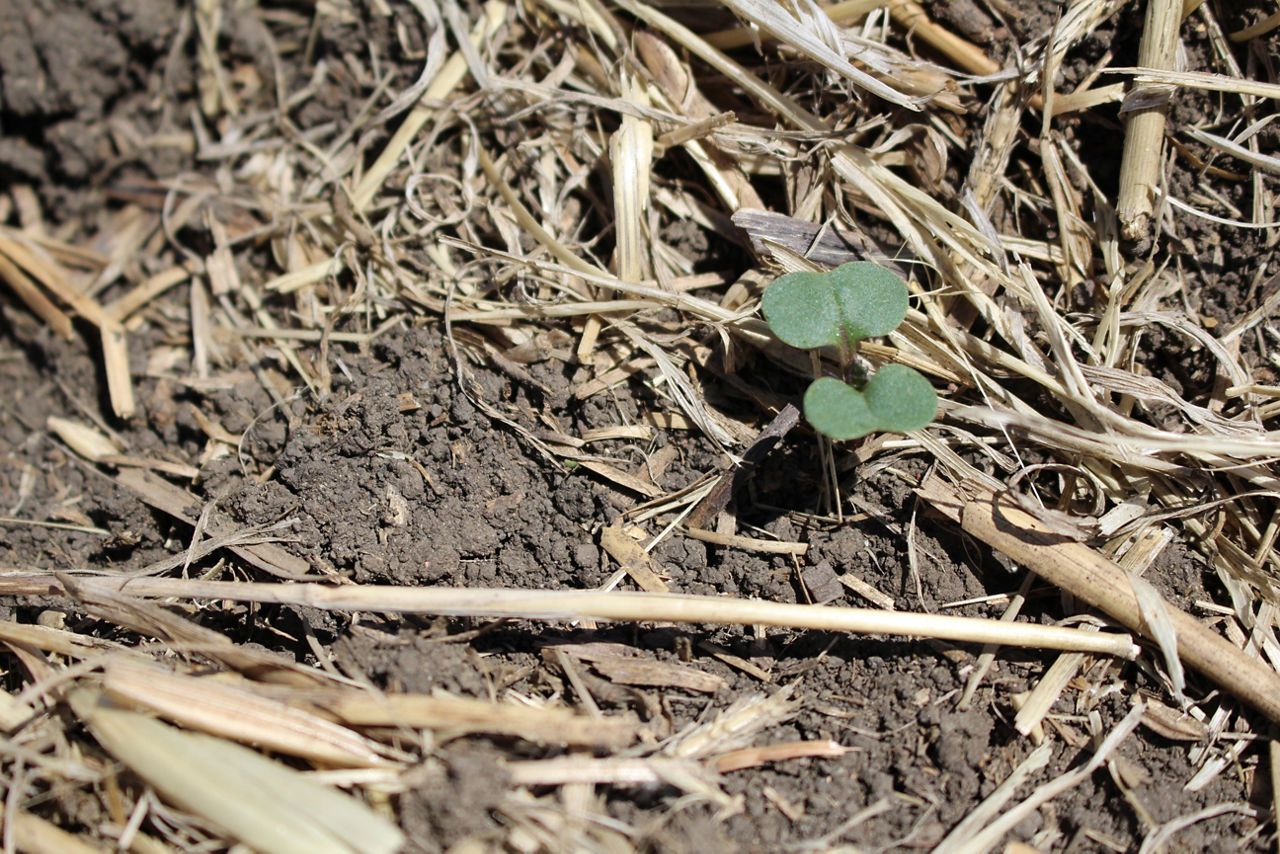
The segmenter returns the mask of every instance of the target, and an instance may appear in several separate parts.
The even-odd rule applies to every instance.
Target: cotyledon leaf
[[[902,365],[892,364],[883,367],[859,390],[832,377],[823,377],[811,384],[804,397],[804,409],[807,420],[821,433],[838,441],[855,439],[876,431],[907,432],[925,427],[934,418],[937,408],[936,392],[926,378],[913,369]]]
[[[902,279],[891,271],[872,262],[851,262],[825,273],[799,272],[787,274],[774,281],[765,291],[762,302],[763,313],[769,325],[779,339],[797,348],[810,349],[826,346],[848,349],[861,339],[888,334],[904,320],[908,305],[908,290]]]

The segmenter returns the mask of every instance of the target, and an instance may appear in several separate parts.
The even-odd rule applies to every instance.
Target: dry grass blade
[[[778,743],[760,747],[742,748],[720,755],[715,761],[716,770],[723,773],[746,769],[763,764],[810,757],[839,758],[848,752],[848,748],[830,740]]]
[[[647,239],[654,137],[652,123],[624,112],[619,131],[610,138],[610,156],[613,172],[614,212],[617,225],[616,268],[621,279],[638,282],[647,277],[650,266],[647,248],[651,242]],[[647,105],[647,97],[635,80],[628,77],[622,81],[623,98]]]
[[[767,34],[795,48],[825,68],[844,77],[868,92],[887,101],[912,110],[919,110],[920,106],[916,101],[860,70],[847,58],[838,33],[826,13],[810,0],[803,0],[785,5],[765,0],[723,0],[727,6]]]
[[[94,462],[119,454],[121,450],[119,445],[101,431],[78,422],[52,415],[47,422],[47,427],[52,431],[75,452],[85,458]]]
[[[1046,743],[1032,751],[973,812],[953,828],[944,840],[932,850],[931,854],[957,854],[978,833],[993,820],[1016,793],[1017,789],[1048,765],[1052,757],[1052,744]]]
[[[381,746],[345,728],[280,702],[259,697],[248,691],[210,681],[131,663],[117,663],[107,667],[103,684],[104,693],[116,703],[152,712],[187,728],[262,747],[334,767],[395,767]]]
[[[1238,814],[1244,816],[1255,816],[1257,808],[1250,804],[1241,802],[1216,804],[1197,811],[1189,815],[1181,816],[1152,829],[1144,839],[1138,854],[1154,854],[1159,851],[1165,850],[1175,835],[1196,823],[1227,814]]]
[[[200,502],[180,488],[140,470],[125,470],[117,476],[118,483],[134,492],[147,504],[168,514],[194,528],[198,521],[187,514],[190,508],[200,506]],[[251,564],[275,576],[299,580],[313,576],[309,563],[270,543],[260,543],[251,545],[231,545],[232,551]],[[215,513],[206,521],[204,528],[216,536],[227,533],[232,524]]]
[[[202,269],[203,265],[195,261],[188,261],[187,263],[156,274],[138,285],[126,294],[105,306],[107,313],[117,321],[124,323],[136,312],[173,287],[187,280]]]
[[[1163,70],[1141,67],[1114,67],[1107,70],[1116,73],[1132,75],[1136,83],[1175,86],[1246,95],[1269,99],[1280,99],[1280,84],[1269,83],[1217,74],[1202,72]]]
[[[1130,736],[1140,721],[1145,707],[1138,703],[1103,741],[1086,764],[1043,785],[1025,800],[996,819],[970,838],[948,850],[956,854],[976,854],[990,850],[1020,821],[1054,798],[1080,784],[1105,762],[1121,743]]]
[[[715,792],[715,777],[697,763],[685,760],[657,758],[610,758],[568,757],[564,758],[508,763],[507,770],[513,782],[522,786],[560,786],[578,784],[651,787],[669,785],[686,792]]]
[[[701,139],[701,133],[693,134],[691,130],[709,130],[733,120],[733,113],[720,113],[697,87],[692,72],[666,43],[647,32],[636,32],[637,52],[655,81],[651,88],[660,105],[675,112],[681,112],[697,122],[684,131],[665,134],[657,140],[660,146],[679,144],[685,148],[703,170],[727,209],[762,208],[764,204],[737,160],[714,140]]]
[[[743,747],[759,733],[794,716],[803,704],[794,697],[795,689],[794,685],[768,694],[759,694],[740,698],[727,708],[720,711],[711,719],[689,728],[673,737],[661,750],[664,755],[689,759],[704,759],[723,754]]]
[[[276,854],[392,854],[406,841],[398,828],[352,797],[307,779],[303,774],[248,749],[211,736],[187,733],[140,714],[109,707],[87,690],[73,697],[73,706],[102,746],[172,801],[210,821],[249,846]]]
[[[533,743],[620,750],[631,745],[642,729],[632,717],[587,718],[560,707],[534,707],[509,703],[494,703],[468,698],[441,695],[377,694],[366,692],[299,691],[287,694],[284,701],[335,718],[353,726],[429,729],[447,736],[479,733],[517,737]]]
[[[15,848],[25,854],[86,854],[101,854],[101,849],[88,844],[78,836],[60,828],[56,825],[28,812],[20,811],[6,817],[6,830],[10,832]]]
[[[686,535],[701,541],[718,545],[771,554],[786,554],[802,556],[809,551],[808,543],[768,540],[728,534],[690,527],[685,529]]]
[[[1251,26],[1229,34],[1231,40],[1237,42],[1244,42],[1261,36],[1280,26],[1280,12],[1273,14]]]
[[[414,107],[377,159],[352,192],[352,208],[358,213],[364,212],[411,141],[436,111],[435,103],[443,99],[457,87],[467,70],[466,52],[461,50],[449,58],[436,77],[423,93],[421,103]],[[499,0],[490,0],[484,7],[483,17],[469,36],[471,49],[488,42],[503,24],[509,7]]]
[[[0,621],[0,639],[33,648],[79,659],[95,656],[103,651],[123,648],[111,642],[84,636],[80,634],[47,626],[31,625],[10,621]]]
[[[889,4],[889,11],[895,21],[931,46],[945,55],[961,69],[977,75],[996,75],[1001,70],[995,61],[989,58],[981,49],[931,20],[923,7],[911,0],[895,0]],[[1040,96],[1035,96],[1031,104],[1038,110],[1042,107]]]
[[[56,334],[65,339],[71,339],[73,332],[71,319],[42,293],[32,279],[7,257],[7,253],[0,251],[0,276],[33,313],[40,317]]]
[[[299,664],[282,654],[235,643],[225,635],[185,618],[154,602],[150,602],[115,591],[79,589],[73,581],[64,578],[64,584],[84,605],[88,613],[146,637],[156,638],[176,649],[182,649],[197,653],[245,675],[278,683],[303,687],[330,684],[330,676]],[[173,560],[165,566],[166,570],[182,565],[182,560]]]
[[[1184,131],[1194,139],[1217,148],[1251,165],[1273,174],[1280,174],[1280,158],[1256,152],[1232,140],[1194,128],[1188,128]]]
[[[659,575],[652,560],[639,543],[624,532],[620,523],[607,527],[601,532],[601,546],[609,555],[621,565],[641,589],[656,593],[670,593],[670,587]]]
[[[65,337],[70,337],[68,321],[33,285],[27,273],[84,318],[98,327],[104,369],[114,411],[118,418],[131,418],[136,409],[131,376],[128,365],[127,342],[123,326],[93,299],[71,285],[63,269],[37,247],[4,235],[0,239],[0,273],[35,312],[44,318],[54,330]]]
[[[1078,653],[1065,653],[1056,659],[1024,701],[1015,718],[1014,727],[1021,735],[1026,736],[1039,729],[1043,720],[1059,697],[1069,681],[1074,678],[1086,657]]]

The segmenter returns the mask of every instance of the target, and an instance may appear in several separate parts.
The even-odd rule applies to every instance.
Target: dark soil
[[[0,522],[0,567],[134,570],[185,551],[191,534],[67,450],[46,426],[49,416],[105,421],[130,453],[194,464],[201,475],[185,486],[245,527],[287,522],[281,545],[316,568],[360,583],[572,589],[599,587],[611,574],[598,533],[643,499],[579,466],[544,454],[536,441],[485,413],[490,407],[538,437],[552,418],[564,435],[636,421],[655,401],[641,378],[585,400],[571,395],[578,366],[554,350],[519,372],[448,343],[436,317],[392,331],[365,348],[331,345],[326,358],[333,385],[326,395],[303,389],[274,401],[254,374],[203,390],[147,370],[149,352],[170,342],[173,317],[186,317],[185,296],[171,291],[131,336],[139,414],[129,422],[112,421],[92,330],[63,342],[0,287],[0,516],[79,526],[80,530]],[[328,613],[270,606],[247,611],[239,621],[194,612],[241,643],[257,643],[315,664],[309,632],[339,670],[389,690],[490,697],[495,688],[574,703],[574,691],[541,654],[548,644],[600,640],[630,645],[648,657],[674,661],[691,648],[693,665],[724,680],[716,694],[638,688],[600,702],[604,711],[633,707],[671,733],[747,696],[792,686],[802,706],[794,718],[760,734],[756,743],[829,738],[852,749],[843,758],[795,760],[726,775],[723,787],[743,808],[725,820],[712,805],[680,799],[674,791],[604,791],[608,813],[638,830],[637,850],[795,850],[855,844],[865,850],[928,849],[976,807],[1035,746],[1013,729],[1010,697],[1033,687],[1055,656],[1005,650],[967,710],[955,706],[980,649],[784,630],[615,626],[594,630],[513,621],[449,643],[480,623]],[[166,0],[3,0],[0,4],[0,174],[9,187],[31,187],[50,232],[89,241],[120,207],[181,174],[213,170],[163,139],[186,124],[196,93],[188,8]],[[1018,590],[1022,575],[927,511],[911,492],[926,466],[911,455],[846,474],[845,485],[862,518],[839,527],[820,516],[821,477],[814,438],[802,426],[766,460],[735,507],[740,526],[812,546],[803,562],[701,543],[676,532],[653,552],[673,591],[807,602],[800,570],[825,562],[870,584],[904,609],[999,617],[1004,604],[948,604]],[[550,755],[544,750],[475,736],[441,745],[396,809],[416,848],[439,852],[464,839],[501,839],[506,760]],[[1188,792],[1193,749],[1141,728],[1120,753],[1142,782],[1134,796],[1156,824],[1223,802],[1270,803],[1261,740],[1200,791]],[[1175,217],[1170,253],[1186,268],[1188,305],[1225,325],[1252,306],[1255,278],[1223,259],[1248,257],[1260,269],[1275,269],[1275,235]],[[1011,836],[1050,851],[1136,850],[1150,829],[1104,768],[1023,822]],[[1035,785],[1086,761],[1093,713],[1103,734],[1126,713],[1136,690],[1169,700],[1158,680],[1138,665],[1099,660],[1055,705],[1053,761]],[[696,432],[655,430],[649,440],[596,442],[590,452],[637,473],[664,447],[676,453],[655,484],[670,492],[722,467],[726,458]],[[403,66],[393,90],[411,80],[417,66],[402,57],[391,22],[357,8],[342,26],[328,18],[312,57],[369,50]],[[1176,542],[1146,577],[1188,611],[1225,596],[1193,543]],[[1172,850],[1269,850],[1273,825],[1229,814],[1197,823],[1176,836]],[[1153,330],[1146,369],[1192,398],[1212,377],[1186,340]],[[328,90],[292,117],[303,130],[353,111],[343,92]],[[221,46],[232,56],[264,66],[261,33],[246,23],[228,26]],[[1033,585],[1025,618],[1046,623],[1077,613],[1055,591]],[[1011,30],[955,1],[946,14],[995,47]],[[34,622],[48,607],[67,612],[69,624],[92,626],[76,604],[20,601],[4,607],[10,619]],[[1093,126],[1061,125],[1103,179],[1112,181]],[[244,439],[235,451],[205,460],[208,441],[195,412]],[[1174,122],[1195,122],[1213,113],[1207,97],[1180,94]],[[770,673],[767,684],[708,654],[712,644]],[[1116,44],[1135,41],[1136,13],[1116,19]],[[311,67],[286,65],[284,90],[306,82]],[[727,252],[695,231],[686,252]],[[1043,32],[1029,14],[1008,24],[1015,33]],[[1227,699],[1222,704],[1258,731],[1264,723]],[[728,388],[715,391],[743,412],[752,404]],[[1202,700],[1212,687],[1192,675],[1189,696]],[[1199,179],[1176,159],[1172,182]],[[1247,188],[1224,182],[1224,193],[1239,205]],[[887,807],[866,820],[850,820],[880,802]],[[216,568],[216,556],[191,567],[194,574]],[[833,604],[867,605],[850,592]],[[245,577],[233,560],[218,571]],[[1186,40],[1204,47],[1194,27]]]

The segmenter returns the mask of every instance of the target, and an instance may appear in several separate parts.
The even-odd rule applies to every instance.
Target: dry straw
[[[81,577],[70,588],[92,596],[107,593],[136,596],[193,598],[298,605],[333,610],[572,621],[577,620],[608,620],[784,626],[824,630],[936,638],[951,641],[991,643],[1058,649],[1075,649],[1132,658],[1138,651],[1129,637],[1070,629],[960,617],[790,604],[674,594],[488,589],[397,588],[357,586],[287,585],[144,578],[122,581],[101,577]],[[0,580],[0,590],[15,593],[62,588],[52,577],[18,576]]]
[[[1082,68],[1078,49],[1129,7],[1125,0],[1078,0],[1003,66],[916,3],[725,2],[691,18],[644,0],[489,2],[478,8],[413,1],[417,17],[387,18],[398,46],[348,52],[293,77],[280,73],[285,55],[311,58],[321,34],[344,27],[345,4],[246,15],[263,35],[299,27],[271,52],[272,83],[218,53],[228,23],[216,2],[194,4],[196,110],[174,137],[143,142],[194,152],[202,175],[122,196],[92,251],[49,235],[32,189],[12,186],[1,202],[23,228],[0,228],[0,279],[37,321],[64,339],[88,331],[111,407],[42,424],[87,467],[191,534],[184,551],[125,578],[18,570],[0,580],[10,596],[64,594],[133,638],[157,639],[167,652],[103,642],[61,627],[6,625],[1,637],[27,672],[21,695],[0,701],[0,720],[53,748],[17,754],[41,772],[39,798],[101,776],[104,760],[46,704],[70,696],[74,716],[158,795],[103,789],[113,846],[164,851],[143,825],[147,809],[169,809],[155,824],[268,850],[390,851],[400,836],[378,812],[440,733],[501,735],[601,752],[515,766],[500,840],[465,840],[523,850],[630,850],[639,835],[604,814],[591,785],[665,784],[732,811],[714,767],[839,753],[823,740],[764,749],[731,736],[763,733],[795,711],[788,696],[735,706],[646,754],[638,726],[582,699],[581,715],[522,696],[476,706],[423,695],[359,695],[311,637],[319,668],[229,640],[158,603],[268,602],[358,611],[571,621],[724,622],[927,637],[988,644],[961,702],[971,702],[1007,643],[1066,650],[1015,718],[1029,739],[1085,738],[1045,709],[1098,673],[1093,656],[1133,654],[1129,636],[1016,622],[1034,600],[1024,579],[989,593],[1017,595],[1003,622],[677,595],[653,553],[663,538],[683,536],[788,561],[797,571],[816,554],[807,531],[839,519],[872,519],[900,543],[915,574],[931,572],[914,539],[920,529],[960,529],[1152,642],[1150,662],[1187,719],[1145,711],[1123,719],[1088,762],[1011,808],[1017,785],[1043,774],[1039,747],[938,850],[988,850],[1023,817],[1086,778],[1142,718],[1162,733],[1228,731],[1237,698],[1279,721],[1277,389],[1258,374],[1277,361],[1269,322],[1280,290],[1259,270],[1256,299],[1224,328],[1192,309],[1204,272],[1178,254],[1183,211],[1264,231],[1280,220],[1262,177],[1278,165],[1258,143],[1265,124],[1233,124],[1280,86],[1244,76],[1210,5],[1149,0],[1137,67],[1116,68],[1110,53]],[[242,530],[194,484],[215,458],[232,454],[252,478],[272,477],[203,403],[190,414],[206,447],[139,451],[105,421],[138,413],[137,379],[210,393],[252,380],[283,414],[294,400],[331,392],[345,352],[422,321],[444,325],[460,374],[485,361],[531,389],[539,382],[518,358],[573,361],[577,401],[643,382],[653,409],[603,435],[575,435],[548,411],[528,413],[461,380],[480,411],[555,465],[581,466],[613,493],[624,518],[598,541],[621,567],[613,582],[648,593],[376,588],[347,584],[332,567],[301,560],[274,530]],[[828,516],[788,508],[802,533],[780,541],[742,526],[719,487],[785,399],[770,378],[813,369],[777,343],[755,314],[762,287],[774,274],[869,257],[910,278],[913,310],[891,338],[862,346],[861,359],[908,364],[930,377],[944,398],[940,421],[916,434],[841,448],[826,457]],[[1230,602],[1201,604],[1214,626],[1154,595],[1137,576],[1171,540],[1204,552]],[[727,453],[679,491],[607,454],[610,442],[650,442],[655,430],[702,435]],[[1064,123],[1106,121],[1106,105],[1122,97],[1126,116],[1120,192],[1113,195]],[[6,809],[6,830],[19,848],[74,849],[38,812],[38,799]],[[1194,394],[1153,376],[1149,342],[1155,330],[1209,377]],[[362,91],[351,111],[320,127],[295,127],[296,110],[340,79]],[[915,513],[872,506],[849,483],[884,485],[932,469]],[[751,249],[756,270],[711,269],[679,231]],[[1167,127],[1168,102],[1208,91],[1220,99],[1204,129]],[[349,797],[232,739],[321,765],[360,795]],[[60,535],[100,530],[69,499],[64,520],[32,519],[20,503],[3,525],[57,524]],[[1175,62],[1189,13],[1210,40],[1203,67],[1178,69]],[[235,782],[258,775],[279,790],[262,796],[280,824],[263,828]],[[893,604],[891,593],[839,566],[844,587]],[[398,93],[389,54],[414,56],[419,65]],[[228,680],[216,685],[172,664],[194,656]],[[590,684],[567,654],[549,663],[576,689]],[[1206,745],[1204,781],[1240,756]],[[222,583],[188,576],[231,567],[257,580]],[[1180,661],[1219,685],[1225,696],[1178,676]],[[902,805],[872,804],[849,820],[852,829]],[[1221,184],[1239,179],[1250,204],[1235,210]],[[751,679],[775,678],[756,662],[725,657]],[[1276,26],[1274,16],[1229,37],[1248,41]],[[1082,82],[1071,92],[1056,89],[1067,62]],[[727,388],[740,398],[735,410],[710,405]],[[159,340],[141,365],[129,343]],[[1108,685],[1137,693],[1125,670]],[[183,730],[111,703],[166,716]],[[991,702],[1015,703],[993,684]],[[208,703],[184,709],[184,691]],[[173,667],[151,680],[157,657]]]

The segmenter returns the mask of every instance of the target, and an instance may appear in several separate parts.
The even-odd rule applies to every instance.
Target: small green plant
[[[766,289],[763,299],[763,315],[778,338],[791,346],[809,350],[831,346],[838,351],[843,378],[822,377],[811,383],[804,397],[805,418],[820,432],[835,440],[856,439],[875,431],[907,432],[927,425],[937,413],[937,395],[928,380],[910,367],[890,363],[870,377],[854,359],[855,344],[865,338],[888,334],[904,320],[908,305],[908,289],[900,277],[873,262],[851,262],[825,273],[798,272],[781,276]]]

